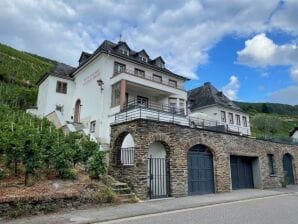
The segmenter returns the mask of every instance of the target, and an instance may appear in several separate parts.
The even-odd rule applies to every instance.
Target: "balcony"
[[[136,77],[146,80],[148,80],[155,83],[164,85],[175,89],[184,90],[183,85],[176,83],[176,85],[168,81],[166,81],[150,75],[148,75],[145,73],[141,74],[139,73],[135,73],[134,70],[125,68],[124,70],[123,68],[121,72],[114,73],[113,78],[123,73]]]
[[[164,105],[151,104],[146,106],[138,104],[136,101],[129,101],[120,113],[115,114],[115,119],[114,124],[126,122],[135,120],[140,119],[152,120],[160,122],[165,122],[177,124],[188,127],[198,129],[211,131],[230,134],[237,135],[246,136],[250,136],[250,132],[249,128],[245,128],[237,126],[224,124],[220,122],[213,120],[209,120],[191,117],[186,116],[183,110],[179,108],[175,108]]]

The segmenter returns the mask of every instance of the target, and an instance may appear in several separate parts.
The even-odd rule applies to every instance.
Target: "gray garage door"
[[[230,161],[231,167],[232,185],[232,189],[255,188],[254,187],[253,179],[252,162],[254,158],[250,157],[235,156],[231,156]]]
[[[205,194],[210,193],[214,193],[214,183],[213,162],[213,158],[212,154],[205,146],[201,145],[196,145],[189,150],[188,155],[188,191],[189,195]]]

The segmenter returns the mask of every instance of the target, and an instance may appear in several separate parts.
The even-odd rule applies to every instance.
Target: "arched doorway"
[[[214,179],[213,160],[213,156],[209,149],[205,146],[200,144],[194,146],[189,149],[187,157],[188,157],[188,194],[191,195],[203,194],[214,193]]]
[[[148,159],[148,179],[147,179],[149,191],[149,197],[152,198],[158,198],[165,197],[169,196],[169,166],[166,157],[166,150],[164,146],[161,142],[154,142],[149,146]]]
[[[122,165],[126,166],[130,166],[134,165],[135,146],[134,140],[132,135],[129,132],[124,138],[122,144],[121,143],[120,156],[120,160]]]
[[[74,122],[79,123],[80,121],[81,104],[81,100],[79,99],[78,99],[75,104],[74,117]]]
[[[288,153],[286,153],[283,157],[283,169],[285,174],[285,178],[286,177],[289,184],[293,184],[295,183],[294,178],[293,166],[292,162],[293,162],[292,156]]]

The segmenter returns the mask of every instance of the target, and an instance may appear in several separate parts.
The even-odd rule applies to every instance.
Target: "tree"
[[[281,126],[281,122],[280,119],[276,116],[267,115],[263,114],[259,114],[253,117],[252,122],[253,127],[263,134],[269,134],[273,135],[276,134]]]
[[[96,150],[91,158],[88,162],[88,172],[91,179],[97,179],[106,172],[106,168],[105,157],[106,156],[105,152],[98,150]]]

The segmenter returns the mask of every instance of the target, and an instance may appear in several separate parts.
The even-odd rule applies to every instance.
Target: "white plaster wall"
[[[208,115],[208,117],[212,118],[213,120],[217,121],[222,124],[228,125],[231,130],[238,131],[238,126],[241,133],[250,135],[251,134],[250,127],[250,122],[249,115],[245,113],[239,111],[233,110],[227,108],[221,107],[215,105],[213,106],[207,107],[199,109],[196,110],[191,112],[190,115],[192,117],[197,117],[203,119],[204,119],[198,112],[204,113]],[[226,113],[226,122],[222,122],[221,119],[221,111],[225,111]],[[231,113],[232,113],[234,118],[234,124],[229,124],[229,119],[228,114]],[[240,117],[241,125],[237,125],[236,122],[236,114],[240,115]],[[244,127],[242,117],[245,116],[246,116],[247,120],[247,127]]]
[[[121,146],[121,148],[126,148],[135,147],[134,139],[133,138],[131,134],[127,134],[129,135],[126,135]]]
[[[149,146],[148,157],[152,156],[152,158],[166,158],[166,152],[164,146],[163,147],[162,143],[158,142],[155,142],[153,143]]]
[[[298,142],[298,131],[294,131],[296,132],[292,135],[292,138],[294,142]]]
[[[52,112],[56,109],[56,105],[62,105],[64,106],[62,115],[65,120],[67,120],[68,111],[70,106],[69,104],[71,97],[73,93],[74,85],[73,81],[69,80],[67,80],[52,76],[48,76],[46,80],[42,83],[40,84],[39,88],[37,104],[38,108],[38,114],[45,116]],[[56,91],[56,87],[57,81],[66,82],[67,84],[67,94],[57,93]]]

